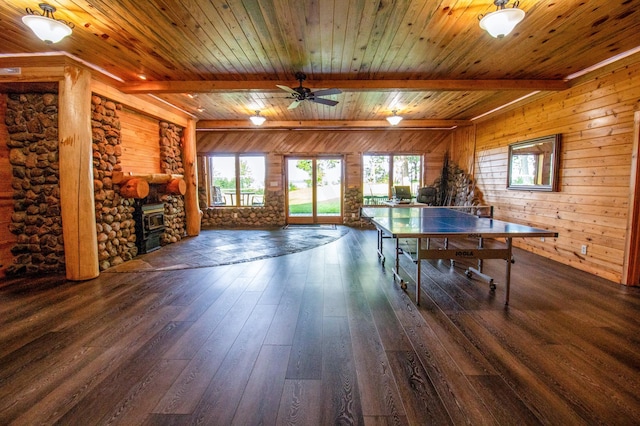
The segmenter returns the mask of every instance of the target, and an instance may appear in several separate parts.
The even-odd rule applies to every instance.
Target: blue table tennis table
[[[421,261],[431,259],[451,260],[452,266],[457,259],[477,260],[477,268],[469,267],[464,273],[470,278],[475,274],[489,283],[491,291],[495,290],[493,279],[482,272],[482,261],[488,259],[502,259],[506,261],[505,287],[505,305],[509,304],[511,265],[513,261],[512,250],[512,239],[530,237],[558,237],[556,232],[494,219],[492,207],[486,206],[462,207],[433,207],[419,204],[386,206],[361,208],[361,216],[369,220],[378,230],[378,256],[384,265],[383,239],[388,238],[395,239],[395,254],[394,281],[399,280],[401,287],[406,290],[406,283],[400,275],[400,255],[407,255],[416,266],[416,305],[420,303],[421,271]],[[491,239],[504,239],[504,243],[488,248],[483,247],[486,238]],[[400,239],[415,240],[415,246],[407,249],[400,246]],[[443,246],[432,248],[430,242],[435,237],[443,240]],[[457,248],[449,248],[449,240],[455,240]]]

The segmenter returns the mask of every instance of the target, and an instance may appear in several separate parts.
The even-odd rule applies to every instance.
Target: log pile
[[[463,170],[456,165],[445,160],[442,174],[431,186],[438,188],[437,205],[448,206],[475,206],[483,204],[482,195],[477,189],[473,178]]]

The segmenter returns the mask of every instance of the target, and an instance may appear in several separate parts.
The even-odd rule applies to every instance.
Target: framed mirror
[[[560,135],[558,134],[548,136],[515,143],[509,145],[508,168],[508,176],[507,189],[550,191],[557,191],[558,171],[559,164]]]

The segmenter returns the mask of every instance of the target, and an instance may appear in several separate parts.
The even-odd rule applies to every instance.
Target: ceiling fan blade
[[[281,85],[275,85],[279,88],[287,92],[297,95],[298,93],[293,89],[287,86]]]
[[[331,99],[317,98],[313,97],[308,99],[313,102],[322,104],[330,106],[334,106],[338,104],[339,103],[338,101],[330,100]]]
[[[295,100],[290,104],[288,108],[289,110],[294,109],[298,107],[302,101],[298,100]]]
[[[341,90],[336,88],[331,88],[333,89],[324,89],[313,92],[312,95],[317,96],[324,96],[340,94],[343,92]]]

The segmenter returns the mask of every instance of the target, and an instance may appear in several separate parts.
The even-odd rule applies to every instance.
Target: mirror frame
[[[558,191],[558,178],[560,143],[560,134],[547,136],[509,144],[507,180],[507,189],[519,190],[554,191]],[[549,170],[548,183],[540,184],[519,184],[512,182],[514,162],[514,156],[517,151],[526,147],[547,143],[550,147],[549,152],[552,154],[548,161]]]

